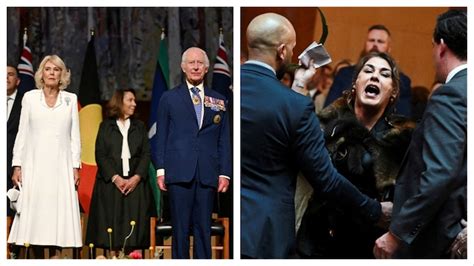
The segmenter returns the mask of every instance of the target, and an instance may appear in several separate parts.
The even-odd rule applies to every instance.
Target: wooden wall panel
[[[430,88],[434,77],[434,70],[431,55],[431,39],[437,15],[446,11],[448,7],[321,7],[325,15],[329,29],[329,34],[325,45],[333,59],[333,66],[339,61],[346,58],[356,62],[364,46],[368,28],[375,24],[384,24],[392,32],[392,54],[402,69],[412,80],[412,86],[422,85]],[[293,24],[297,33],[297,47],[295,48],[293,60],[296,62],[298,54],[313,40],[318,40],[321,33],[320,19],[316,9],[311,7],[287,8],[252,7],[252,8],[241,8],[241,49],[246,50],[245,30],[250,20],[258,14],[269,12],[275,12],[286,16]]]

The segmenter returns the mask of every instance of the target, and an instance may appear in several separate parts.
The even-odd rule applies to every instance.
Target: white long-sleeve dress
[[[25,93],[23,98],[19,129],[14,147],[12,165],[21,166],[22,176],[22,192],[21,213],[15,216],[8,242],[20,245],[27,243],[31,245],[49,245],[63,247],[82,247],[82,240],[79,203],[74,181],[73,168],[78,168],[81,162],[80,157],[81,144],[80,139],[79,121],[76,95],[61,90],[54,107],[49,107],[46,103],[42,88]]]

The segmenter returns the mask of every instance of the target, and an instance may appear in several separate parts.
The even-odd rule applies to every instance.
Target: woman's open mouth
[[[377,85],[369,84],[370,85],[366,86],[365,90],[364,90],[366,94],[367,95],[373,97],[377,96],[378,94],[379,96],[380,91],[379,87],[375,86]]]

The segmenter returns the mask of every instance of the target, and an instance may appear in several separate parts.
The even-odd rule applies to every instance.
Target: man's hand
[[[390,224],[393,205],[393,204],[394,203],[386,201],[388,202],[381,202],[381,208],[382,214],[379,220],[376,225],[377,226],[384,229],[388,229],[388,228]]]
[[[390,259],[398,248],[400,240],[396,237],[390,232],[387,232],[375,241],[375,244],[373,249],[373,253],[376,259]]]
[[[159,176],[157,178],[158,187],[159,185],[160,190],[164,191],[168,191],[167,190],[165,182],[165,176],[163,175]]]
[[[18,187],[18,185],[22,183],[22,176],[21,167],[15,165],[13,173],[11,180],[12,179],[14,185]]]
[[[464,228],[460,231],[453,242],[450,248],[451,259],[467,259],[467,221],[463,219],[462,218],[461,223]]]
[[[308,93],[307,85],[311,80],[316,72],[316,68],[314,66],[313,61],[310,62],[310,67],[307,69],[300,67],[299,68],[295,70],[294,81],[292,85],[292,89],[297,92],[304,95],[307,95]]]
[[[224,193],[227,191],[229,184],[229,180],[227,178],[223,177],[219,177],[218,190],[216,191]]]

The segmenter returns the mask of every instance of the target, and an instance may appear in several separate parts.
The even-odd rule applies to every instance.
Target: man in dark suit
[[[388,232],[379,238],[375,243],[374,254],[377,258],[448,258],[450,245],[462,229],[461,219],[467,220],[467,13],[459,10],[450,10],[438,17],[433,36],[433,57],[436,69],[436,79],[444,84],[432,93],[421,122],[413,133],[411,143],[403,161],[395,189],[392,221]]]
[[[283,85],[279,80],[291,59],[296,41],[296,33],[291,23],[283,16],[271,12],[253,18],[247,29],[248,51],[249,59],[241,68],[241,250],[242,258],[288,258],[294,254],[295,244],[295,209],[294,202],[296,178],[299,169],[318,193],[323,193],[329,198],[351,207],[370,223],[375,223],[381,218],[385,218],[385,208],[392,205],[386,203],[382,205],[362,194],[348,181],[338,173],[332,165],[325,147],[323,137],[312,101]],[[304,87],[309,79],[293,81],[296,86]],[[309,69],[310,75],[299,75],[299,77],[312,76],[314,69]]]
[[[18,130],[19,123],[21,110],[21,103],[23,95],[18,92],[18,87],[20,83],[20,78],[19,80],[17,69],[12,66],[7,66],[7,168],[7,189],[13,188],[13,183],[11,179],[13,171],[12,168],[12,154],[13,148]],[[14,217],[14,212],[9,206],[9,200],[7,203],[7,217]]]
[[[362,56],[371,52],[382,52],[389,53],[391,49],[391,35],[389,30],[383,25],[373,25],[368,29],[368,33]],[[341,68],[335,77],[332,85],[325,100],[324,107],[326,107],[337,99],[342,96],[343,91],[352,88],[352,80],[355,69],[355,65]],[[396,113],[409,117],[412,115],[411,108],[411,102],[412,98],[411,93],[411,79],[400,71],[400,95],[396,105],[395,106]]]
[[[216,192],[226,192],[231,174],[230,139],[226,99],[221,95],[203,84],[204,78],[209,66],[209,60],[204,50],[192,46],[183,53],[181,67],[186,77],[186,82],[162,94],[159,104],[157,127],[158,140],[157,147],[152,147],[152,157],[157,168],[158,185],[160,189],[169,193],[171,217],[173,226],[172,243],[172,258],[189,258],[189,244],[190,228],[194,237],[193,258],[204,259],[211,259],[211,217]]]

